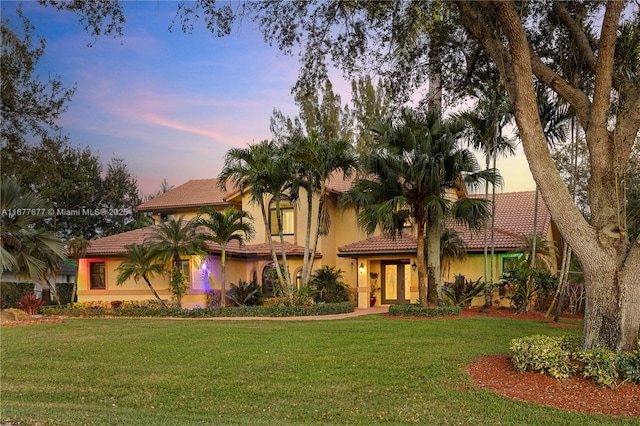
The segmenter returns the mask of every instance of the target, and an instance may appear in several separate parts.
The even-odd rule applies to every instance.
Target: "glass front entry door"
[[[410,303],[410,298],[411,268],[409,264],[405,262],[381,262],[382,272],[381,288],[382,304]]]

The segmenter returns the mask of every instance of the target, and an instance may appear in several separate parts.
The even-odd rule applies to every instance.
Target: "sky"
[[[96,38],[85,32],[73,13],[59,12],[31,1],[16,2],[1,1],[2,19],[8,21],[14,31],[20,31],[21,23],[14,10],[20,3],[24,13],[35,27],[35,34],[46,39],[46,49],[36,71],[44,80],[49,74],[58,76],[66,87],[76,86],[77,90],[59,122],[72,145],[91,148],[106,164],[112,157],[123,158],[137,180],[141,193],[148,194],[155,192],[163,179],[175,187],[189,180],[217,177],[223,165],[224,154],[232,147],[243,147],[270,138],[269,121],[275,107],[291,117],[299,113],[290,91],[298,75],[298,59],[284,54],[264,42],[261,34],[254,24],[246,21],[228,37],[216,38],[201,21],[192,34],[185,34],[179,28],[169,29],[176,12],[177,1],[124,2],[125,23],[122,37],[103,36]],[[533,190],[535,186],[523,153],[520,147],[517,156],[497,163],[505,182],[501,192]],[[350,100],[350,84],[337,72],[332,74],[333,89],[340,94],[344,104]]]

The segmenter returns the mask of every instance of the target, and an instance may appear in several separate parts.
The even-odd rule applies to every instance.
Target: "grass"
[[[637,424],[637,419],[612,418],[570,412],[506,399],[496,394],[475,388],[463,368],[483,354],[506,353],[510,339],[540,333],[555,335],[579,333],[575,329],[553,328],[534,321],[488,318],[429,320],[402,320],[374,315],[334,321],[225,321],[145,319],[74,319],[61,323],[2,328],[1,340],[1,423],[9,421],[50,425],[143,425],[238,424],[265,425],[281,424],[314,425],[422,424],[437,425],[533,425]]]

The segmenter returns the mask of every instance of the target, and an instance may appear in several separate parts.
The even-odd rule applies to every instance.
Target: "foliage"
[[[15,180],[7,178],[0,181],[0,209],[1,213],[0,232],[1,245],[0,250],[0,257],[2,268],[14,273],[16,276],[28,278],[35,282],[40,280],[59,268],[59,263],[66,253],[62,242],[58,236],[37,226],[37,221],[47,207],[43,199],[31,191],[23,189]]]
[[[1,94],[2,116],[0,132],[4,157],[6,144],[15,147],[24,146],[29,136],[45,137],[61,130],[57,123],[76,89],[65,89],[58,75],[50,76],[47,82],[42,82],[36,72],[38,63],[45,53],[45,39],[32,40],[32,36],[35,28],[23,14],[20,8],[17,13],[23,21],[22,38],[3,20],[0,25],[2,35],[1,70],[2,89]],[[4,160],[2,165],[4,170]]]
[[[19,282],[16,283],[12,282],[0,282],[0,292],[1,300],[0,309],[15,308],[17,300],[24,294],[33,293],[34,289],[34,284],[30,282],[29,283]]]
[[[356,180],[352,188],[343,195],[341,203],[354,206],[358,216],[358,222],[368,235],[380,227],[384,233],[394,237],[400,235],[409,220],[415,229],[418,242],[427,241],[427,256],[419,243],[417,253],[419,300],[424,307],[427,303],[427,292],[424,267],[425,257],[429,260],[428,271],[429,291],[428,298],[430,303],[437,303],[441,271],[440,264],[440,240],[444,218],[449,216],[476,229],[487,219],[488,213],[485,200],[463,197],[453,202],[446,195],[448,191],[459,189],[465,184],[471,186],[483,181],[500,182],[499,175],[493,171],[480,171],[472,151],[458,146],[457,137],[463,129],[460,123],[451,120],[443,121],[438,113],[430,112],[425,115],[416,110],[403,110],[401,120],[383,122],[374,129],[376,136],[384,148],[373,152],[362,160],[363,177]],[[429,234],[434,233],[435,239]]]
[[[536,335],[517,339],[513,339],[510,346],[510,351],[512,355],[512,362],[515,368],[520,372],[533,371],[538,371],[542,373],[546,373],[555,378],[567,378],[575,373],[576,367],[571,362],[571,351],[567,349],[562,337],[555,337],[540,335]]]
[[[426,307],[414,304],[394,304],[389,307],[389,315],[396,316],[412,316],[419,317],[423,316],[428,317],[455,315],[461,315],[461,308],[456,306]]]
[[[60,304],[65,305],[69,303],[72,303],[73,283],[57,283],[55,284],[57,295],[60,300]]]
[[[324,302],[325,303],[334,303],[348,301],[349,299],[349,294],[346,283],[341,282],[343,271],[332,266],[325,265],[322,268],[315,271],[312,277],[311,285],[315,289],[316,293],[314,299],[316,303]]]
[[[528,337],[513,339],[510,346],[513,366],[519,371],[536,371],[547,374],[555,378],[566,378],[578,373],[587,378],[591,379],[600,385],[614,388],[624,381],[640,382],[640,351],[624,352],[617,354],[613,351],[602,348],[593,350],[581,351],[579,343],[576,338],[568,337],[555,337],[540,335],[536,335]]]
[[[231,288],[227,297],[234,302],[238,306],[253,306],[260,305],[262,297],[261,287],[255,281],[247,282],[240,279],[237,284],[231,284]]]
[[[510,299],[512,306],[520,313],[528,310],[533,299],[539,296],[547,296],[557,289],[558,284],[558,280],[557,276],[546,270],[534,269],[529,269],[525,255],[521,256],[513,267],[505,269],[498,285],[500,297]]]
[[[219,292],[212,292],[212,303],[205,308],[182,309],[176,306],[165,307],[160,305],[156,301],[142,302],[143,303],[123,301],[119,307],[113,307],[110,302],[101,301],[78,303],[63,308],[51,306],[42,308],[42,314],[50,316],[87,317],[121,316],[126,317],[168,317],[191,318],[216,317],[277,317],[330,315],[353,312],[355,308],[354,302],[327,303],[295,306],[281,304],[268,306],[251,306],[247,305],[236,307],[220,307]]]
[[[148,246],[136,244],[130,244],[125,247],[124,259],[116,269],[117,277],[116,284],[121,285],[132,278],[136,283],[142,278],[158,301],[164,306],[166,306],[164,302],[160,297],[151,283],[150,279],[153,275],[160,274],[164,271],[164,267],[156,261],[156,255]]]
[[[613,387],[619,376],[616,363],[617,356],[615,352],[602,348],[573,353],[573,358],[585,364],[581,367],[583,377],[590,378],[599,384],[605,386]]]
[[[30,319],[30,315],[22,309],[12,308],[4,309],[0,310],[0,322],[5,322],[24,321]]]
[[[481,294],[485,287],[485,283],[481,282],[481,278],[479,278],[474,282],[466,279],[464,275],[457,274],[459,275],[455,275],[453,283],[446,283],[444,286],[444,295],[456,306],[465,307],[469,306],[474,298]]]
[[[616,361],[616,365],[621,377],[625,380],[640,384],[640,350],[629,352],[624,352],[618,355],[618,357]]]
[[[16,306],[20,309],[24,310],[26,312],[30,315],[35,315],[42,304],[42,300],[32,293],[28,293],[21,296],[16,303]]]
[[[180,306],[182,298],[187,292],[189,288],[189,283],[186,276],[182,270],[178,270],[173,273],[171,277],[169,289],[173,297],[177,300]]]
[[[218,290],[211,290],[206,293],[206,302],[205,304],[206,308],[218,308],[222,306],[222,296],[220,291]]]

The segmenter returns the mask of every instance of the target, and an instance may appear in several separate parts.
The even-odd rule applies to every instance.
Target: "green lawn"
[[[579,333],[578,329],[553,328],[537,322],[490,318],[435,320],[402,320],[374,315],[334,321],[227,321],[143,319],[71,319],[63,323],[6,327],[1,330],[1,421],[19,420],[26,424],[38,422],[45,425],[86,425],[295,424],[303,425],[350,424],[507,425],[542,425],[637,424],[637,419],[619,419],[575,413],[509,400],[491,392],[475,389],[463,368],[482,354],[506,353],[510,339],[538,333],[550,334]]]

